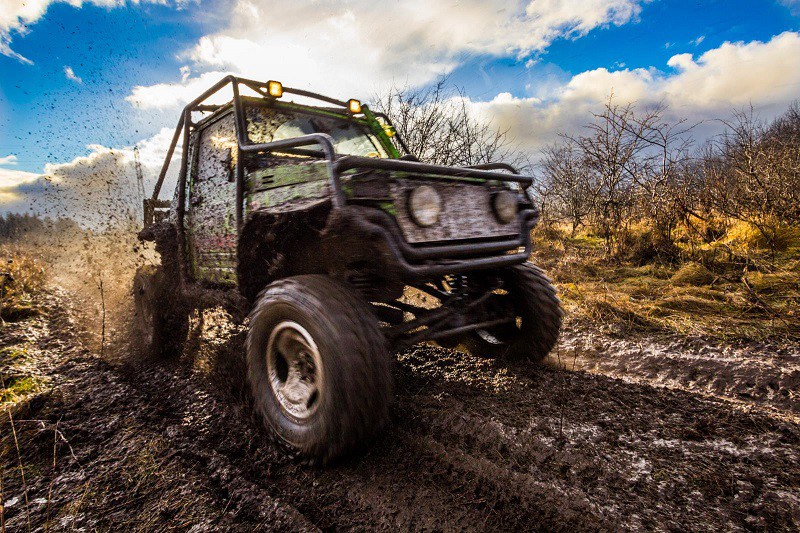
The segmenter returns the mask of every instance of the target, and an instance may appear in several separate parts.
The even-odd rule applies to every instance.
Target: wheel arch
[[[324,230],[331,208],[330,199],[321,199],[315,201],[255,211],[248,215],[239,235],[237,251],[237,273],[239,290],[249,301],[254,301],[261,290],[273,281],[291,275],[311,274],[324,272],[323,263],[319,249],[312,244],[319,241]]]

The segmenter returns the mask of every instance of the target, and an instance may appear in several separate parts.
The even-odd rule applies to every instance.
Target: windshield
[[[330,135],[333,139],[334,147],[337,154],[355,155],[369,157],[386,157],[385,153],[377,139],[361,126],[354,123],[325,118],[309,117],[301,117],[292,119],[280,125],[273,134],[273,141],[292,138],[313,133],[324,133]]]
[[[268,142],[294,138],[313,133],[322,133],[330,135],[333,140],[334,148],[337,154],[382,158],[389,157],[378,139],[364,126],[356,122],[336,118],[271,112],[263,108],[252,107],[248,109],[247,115],[248,121],[248,135],[253,143]]]

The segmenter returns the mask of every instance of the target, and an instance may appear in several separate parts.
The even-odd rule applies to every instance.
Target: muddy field
[[[389,428],[362,454],[324,469],[311,469],[286,459],[250,417],[241,364],[242,329],[213,312],[194,326],[184,358],[173,362],[142,361],[121,341],[109,345],[103,358],[87,343],[69,297],[59,292],[46,296],[44,315],[0,329],[0,346],[26,348],[28,372],[47,384],[46,391],[17,406],[2,421],[2,488],[5,531],[50,530],[337,530],[796,530],[800,521],[800,354],[792,348],[768,346],[709,346],[696,339],[613,339],[569,329],[547,367],[512,366],[430,346],[420,346],[397,355],[397,399]]]

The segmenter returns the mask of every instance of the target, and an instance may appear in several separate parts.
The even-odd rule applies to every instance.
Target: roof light
[[[268,94],[275,98],[280,98],[283,94],[283,88],[281,82],[271,80],[267,82]]]
[[[350,99],[348,102],[348,108],[351,113],[356,114],[360,113],[362,112],[361,103],[359,100],[354,99]]]

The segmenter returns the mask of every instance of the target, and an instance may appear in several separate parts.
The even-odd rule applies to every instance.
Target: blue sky
[[[677,53],[687,52],[698,54],[718,46],[726,41],[765,41],[784,31],[800,29],[800,20],[783,4],[766,0],[669,0],[654,2],[644,5],[638,22],[596,30],[579,39],[560,39],[554,42],[541,54],[540,61],[532,68],[525,68],[525,61],[518,61],[513,58],[475,57],[455,71],[451,77],[458,84],[467,88],[470,95],[479,99],[490,99],[500,92],[509,92],[517,96],[535,94],[542,83],[562,82],[575,74],[600,67],[612,69],[624,67],[632,68],[665,67],[668,59]],[[703,36],[701,43],[692,42]]]
[[[666,101],[682,113],[703,117],[717,116],[749,102],[768,115],[778,113],[800,93],[800,0],[521,0],[512,2],[467,0],[441,2],[414,0],[404,3],[246,0],[105,0],[0,0],[0,200],[23,209],[25,200],[12,187],[46,173],[65,173],[78,161],[85,167],[110,149],[128,150],[136,143],[153,149],[142,157],[151,175],[181,105],[227,71],[309,87],[341,97],[367,97],[392,83],[423,86],[445,73],[464,90],[475,111],[515,134],[524,149],[535,151],[559,132],[588,120],[593,106],[612,90],[624,101]]]
[[[87,144],[102,144],[108,146],[125,146],[153,133],[156,126],[150,119],[131,112],[124,98],[134,84],[150,84],[174,77],[180,66],[175,54],[213,28],[215,16],[203,5],[180,11],[164,6],[138,6],[110,9],[88,5],[80,9],[64,4],[53,4],[25,37],[14,40],[14,50],[35,62],[31,65],[0,55],[0,155],[17,154],[20,170],[40,171],[46,162],[63,162],[85,153]],[[83,83],[76,83],[65,76],[64,66],[70,66]]]

